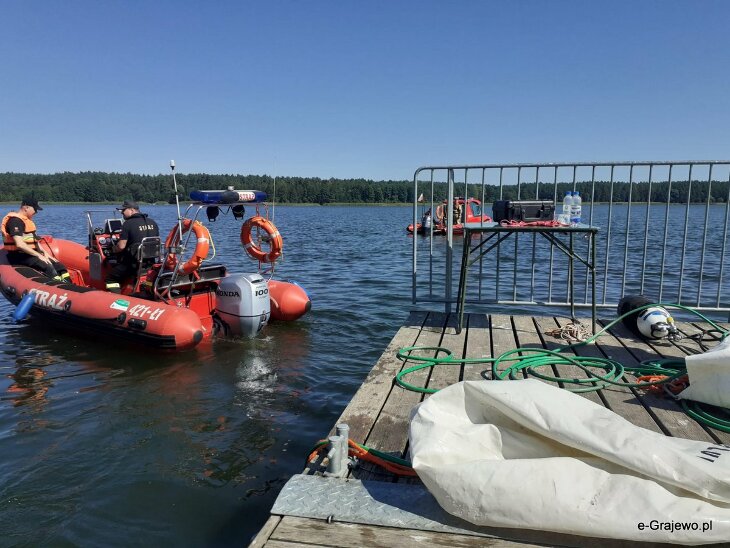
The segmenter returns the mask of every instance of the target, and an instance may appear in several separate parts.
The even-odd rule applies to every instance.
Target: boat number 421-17
[[[153,308],[146,305],[139,304],[132,307],[128,310],[128,315],[138,318],[145,318],[151,320],[158,320],[165,311],[163,308]]]

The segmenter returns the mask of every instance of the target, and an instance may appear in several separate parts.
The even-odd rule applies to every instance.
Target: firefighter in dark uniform
[[[8,263],[12,265],[24,265],[39,271],[49,277],[67,281],[69,275],[64,265],[45,254],[38,243],[35,224],[33,218],[37,212],[43,209],[35,198],[24,198],[17,212],[10,212],[3,218],[1,228],[4,248],[7,252]]]
[[[122,290],[120,282],[136,273],[138,267],[137,252],[143,238],[159,236],[159,228],[156,222],[147,215],[140,212],[137,202],[126,200],[118,209],[122,214],[125,220],[118,240],[114,245],[112,251],[117,254],[117,263],[112,269],[106,279],[106,286],[107,290],[118,293]]]

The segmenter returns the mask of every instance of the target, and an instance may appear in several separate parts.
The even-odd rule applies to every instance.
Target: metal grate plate
[[[289,480],[280,493],[271,511],[271,514],[320,519],[330,519],[334,521],[431,531],[495,537],[479,531],[479,527],[451,515],[444,511],[423,485],[371,481],[349,480],[309,475],[295,475]]]

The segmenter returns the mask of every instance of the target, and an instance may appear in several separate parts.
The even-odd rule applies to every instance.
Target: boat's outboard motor
[[[622,323],[635,334],[650,339],[658,339],[667,338],[671,340],[677,340],[681,338],[673,319],[667,310],[658,306],[653,306],[638,311],[623,318]],[[633,310],[653,303],[653,301],[642,295],[637,296],[626,296],[621,299],[618,305],[618,314],[621,316]]]
[[[221,280],[216,291],[216,314],[219,320],[223,323],[224,335],[236,337],[246,337],[251,338],[257,335],[268,322],[270,315],[270,301],[268,284],[260,274],[235,274],[226,277]]]

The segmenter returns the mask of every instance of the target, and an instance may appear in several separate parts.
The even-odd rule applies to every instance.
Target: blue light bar
[[[256,190],[197,190],[190,193],[190,198],[197,202],[214,205],[226,205],[240,203],[259,203],[267,200],[267,195],[265,192]]]

